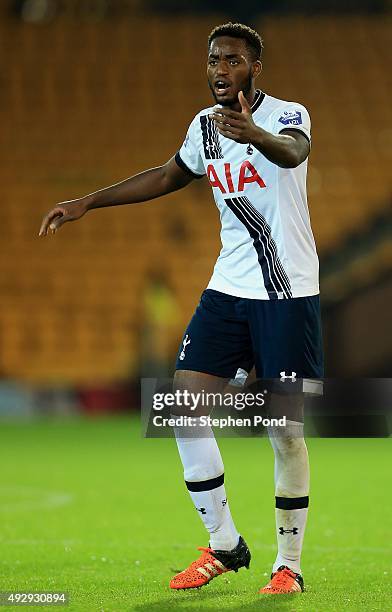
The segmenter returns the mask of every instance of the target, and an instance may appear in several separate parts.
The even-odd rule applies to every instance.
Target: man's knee
[[[283,456],[288,455],[286,456],[294,457],[299,454],[307,452],[306,444],[304,438],[304,428],[302,423],[295,421],[288,421],[286,423],[286,427],[269,427],[268,432],[270,440],[275,452],[276,452]]]
[[[208,394],[212,394],[222,393],[227,383],[227,379],[200,372],[189,370],[177,370],[174,375],[173,388],[174,393],[178,392],[179,401],[173,407],[171,411],[174,415],[200,416],[205,415],[209,415],[213,407],[208,400]]]

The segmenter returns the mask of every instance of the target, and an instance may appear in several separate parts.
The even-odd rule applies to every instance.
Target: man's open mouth
[[[216,81],[215,82],[215,90],[218,95],[225,95],[228,91],[232,85],[228,82],[223,80],[218,80]]]

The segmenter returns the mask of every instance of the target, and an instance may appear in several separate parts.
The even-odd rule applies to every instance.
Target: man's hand
[[[220,134],[237,142],[243,144],[251,143],[256,137],[258,128],[254,122],[252,116],[251,108],[242,91],[237,95],[241,106],[241,112],[237,112],[226,108],[215,108],[214,113],[210,114],[210,118],[214,120]]]
[[[66,222],[76,220],[82,217],[88,210],[88,206],[87,201],[83,198],[62,202],[49,211],[47,215],[43,219],[39,233],[39,236],[47,236],[49,228],[53,234]]]
[[[302,132],[287,128],[275,135],[256,125],[253,120],[251,108],[242,91],[240,91],[238,97],[241,108],[241,113],[225,108],[214,108],[214,112],[208,116],[214,120],[220,134],[241,144],[251,144],[271,162],[283,168],[295,168],[307,158],[310,150],[310,142]]]

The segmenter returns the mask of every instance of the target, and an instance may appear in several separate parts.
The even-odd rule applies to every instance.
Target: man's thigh
[[[228,378],[219,377],[201,372],[186,370],[178,370],[175,372],[173,388],[175,394],[177,390],[182,394],[187,391],[190,394],[201,394],[203,397],[203,401],[199,401],[196,407],[193,405],[186,405],[182,402],[175,406],[171,410],[172,414],[198,417],[199,416],[209,415],[215,406],[220,404],[220,397],[223,393],[228,381]]]
[[[234,378],[239,368],[249,371],[253,361],[251,340],[246,310],[246,303],[242,298],[238,298],[212,290],[205,290],[202,295],[200,302],[185,332],[179,348],[176,364],[176,370],[186,370],[208,374],[221,378]]]
[[[319,295],[310,297],[263,301],[259,300],[248,301],[249,324],[251,334],[257,379],[262,380],[261,384],[269,389],[267,408],[269,415],[273,418],[279,418],[283,416],[292,421],[303,421],[304,400],[303,389],[303,378],[323,378],[323,355]]]
[[[256,372],[258,378],[276,379],[282,376],[291,376],[295,373],[295,378],[323,378],[323,354],[320,311],[319,296],[303,297],[284,300],[248,300],[249,325],[252,341]]]

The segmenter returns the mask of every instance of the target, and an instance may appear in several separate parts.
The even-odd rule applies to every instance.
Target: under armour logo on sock
[[[227,499],[228,498],[222,500],[222,507],[226,507],[225,506],[227,503]]]
[[[298,533],[298,528],[294,527],[295,528],[285,530],[283,527],[280,527],[279,530],[279,534],[282,535],[286,534],[291,533],[294,535],[297,535]]]
[[[206,514],[206,509],[203,507],[199,508],[195,508],[202,514]]]

